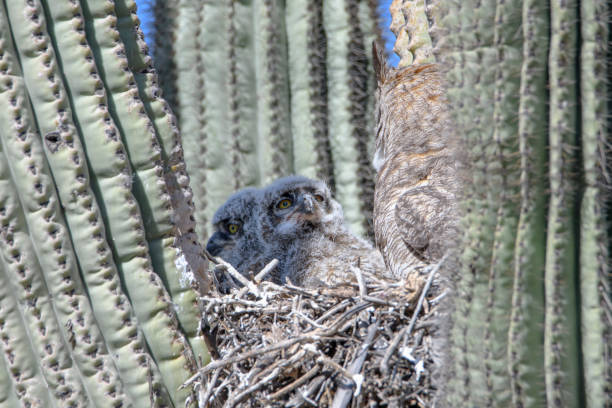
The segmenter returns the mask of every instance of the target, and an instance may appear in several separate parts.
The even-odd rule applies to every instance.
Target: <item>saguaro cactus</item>
[[[205,237],[213,213],[229,194],[239,187],[264,184],[279,176],[295,173],[327,180],[343,205],[346,217],[357,233],[370,233],[374,175],[370,163],[372,138],[373,80],[369,50],[372,39],[379,37],[375,0],[303,1],[256,0],[244,2],[179,0],[171,2],[156,2],[158,19],[156,63],[161,74],[165,93],[169,94],[180,119],[179,126],[183,132],[188,170],[193,182],[197,218],[200,237]]]
[[[604,2],[532,1],[498,1],[494,7],[484,2],[433,2],[426,10],[420,1],[394,1],[398,32],[397,47],[405,65],[430,48],[421,31],[401,25],[408,21],[424,21],[417,18],[423,9],[429,19],[434,54],[448,70],[449,97],[454,106],[456,124],[466,150],[470,167],[462,203],[463,213],[460,269],[457,274],[446,370],[451,372],[439,398],[452,406],[607,406],[610,402],[610,357],[609,215],[606,204],[610,202],[610,133],[607,120],[609,66],[607,6]]]
[[[133,1],[11,1],[0,6],[0,121],[5,129],[0,136],[0,269],[4,285],[0,304],[2,349],[3,407],[29,403],[35,406],[186,406],[191,395],[178,387],[210,358],[198,330],[197,290],[206,291],[205,263],[194,235],[193,207],[176,126],[166,102],[160,99],[155,74],[140,34]]]

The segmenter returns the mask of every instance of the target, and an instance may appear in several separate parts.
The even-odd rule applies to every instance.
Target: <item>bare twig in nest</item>
[[[397,348],[400,342],[405,336],[410,335],[422,307],[424,300],[431,285],[435,274],[440,268],[446,259],[448,257],[444,256],[434,267],[432,267],[425,285],[422,291],[412,317],[408,326],[402,329],[395,337],[385,353],[380,365],[381,372],[385,375],[388,375],[389,369],[389,360]]]
[[[349,367],[348,371],[354,376],[360,372],[366,357],[368,350],[372,343],[378,329],[378,325],[374,323],[369,326],[367,336],[360,349],[357,355]],[[349,403],[353,394],[353,385],[346,382],[341,383],[332,403],[332,408],[345,408]]]

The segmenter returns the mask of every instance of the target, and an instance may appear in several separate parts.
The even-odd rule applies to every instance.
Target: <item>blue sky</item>
[[[392,0],[379,0],[379,12],[382,18],[381,23],[383,31],[383,36],[388,54],[390,55],[389,64],[396,67],[399,61],[399,57],[392,51],[395,38],[394,34],[388,28],[391,21],[389,10],[389,6]],[[138,6],[138,13],[147,42],[150,44],[150,37],[152,29],[151,23],[152,15],[150,8],[154,0],[135,0]]]

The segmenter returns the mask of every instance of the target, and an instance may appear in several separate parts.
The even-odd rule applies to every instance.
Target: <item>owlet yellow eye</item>
[[[232,234],[234,234],[238,232],[239,226],[236,224],[229,224],[227,228],[229,233]]]
[[[322,195],[318,194],[316,194],[315,196],[314,194],[314,198],[319,202],[323,202],[324,201],[324,197]]]
[[[290,207],[292,205],[292,201],[289,199],[283,199],[277,203],[277,208],[281,209],[285,209]]]

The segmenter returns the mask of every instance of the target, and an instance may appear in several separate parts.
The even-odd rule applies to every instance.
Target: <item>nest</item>
[[[434,278],[441,264],[422,268],[417,275],[422,284],[417,292],[404,281],[392,281],[364,275],[355,267],[356,282],[333,287],[307,289],[288,284],[282,286],[262,279],[277,265],[276,259],[249,281],[221,259],[213,258],[216,273],[225,273],[240,283],[223,294],[217,288],[202,299],[203,328],[213,360],[182,386],[192,388],[200,407],[241,406],[254,407],[275,406],[298,407],[360,407],[364,406],[423,407],[432,405],[434,390],[432,382],[433,358],[433,339],[436,311],[444,294],[439,295]]]

